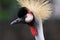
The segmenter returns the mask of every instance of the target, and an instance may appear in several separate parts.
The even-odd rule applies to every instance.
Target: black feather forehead
[[[25,7],[21,7],[18,12],[18,17],[20,18],[26,15],[28,11],[29,10]]]

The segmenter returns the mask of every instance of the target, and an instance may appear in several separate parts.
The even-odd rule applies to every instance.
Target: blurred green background
[[[12,15],[16,15],[17,9],[19,9],[19,6],[16,0],[0,0],[0,20],[10,20],[10,18],[15,17]]]

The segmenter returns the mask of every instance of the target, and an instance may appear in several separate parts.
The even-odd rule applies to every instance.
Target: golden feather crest
[[[35,17],[39,18],[43,20],[45,20],[49,18],[52,12],[52,8],[51,3],[48,2],[50,1],[42,0],[17,0],[20,6],[21,5],[23,7],[25,7],[29,9],[31,11],[32,11],[35,16]]]

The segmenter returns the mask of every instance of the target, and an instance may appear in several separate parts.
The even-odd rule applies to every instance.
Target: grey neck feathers
[[[42,20],[41,19],[39,20],[36,19],[36,24],[37,22],[36,26],[37,30],[38,33],[35,37],[36,40],[45,40],[43,30]]]

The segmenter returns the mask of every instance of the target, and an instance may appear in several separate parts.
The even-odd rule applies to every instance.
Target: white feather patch
[[[31,22],[33,20],[33,16],[34,15],[30,14],[25,15],[28,17],[25,18],[25,22]]]

